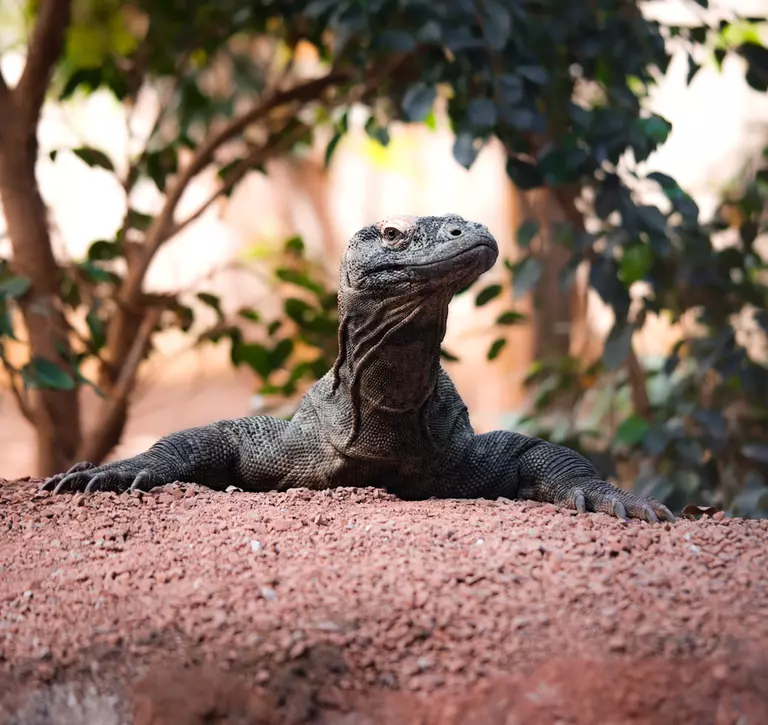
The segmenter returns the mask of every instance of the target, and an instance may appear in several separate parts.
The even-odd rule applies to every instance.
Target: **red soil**
[[[193,723],[479,724],[662,725],[669,723],[768,724],[768,521],[711,518],[653,526],[641,521],[623,523],[600,513],[578,516],[528,501],[400,501],[373,489],[257,494],[212,492],[195,486],[172,486],[148,495],[40,495],[35,481],[0,482],[0,723],[75,725],[185,725]]]

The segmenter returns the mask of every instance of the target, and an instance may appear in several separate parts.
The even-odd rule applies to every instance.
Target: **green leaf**
[[[135,229],[139,231],[147,231],[153,220],[153,216],[132,209],[128,211],[126,218],[126,228]]]
[[[411,52],[415,47],[415,39],[411,34],[402,30],[394,29],[386,29],[378,34],[377,41],[377,46],[392,52],[405,53]]]
[[[535,257],[529,256],[514,265],[512,269],[513,285],[513,295],[515,299],[519,299],[523,297],[535,287],[539,280],[543,269],[541,262]]]
[[[371,115],[368,119],[365,125],[365,130],[367,135],[381,145],[385,147],[389,145],[390,141],[390,134],[387,128],[380,126],[375,117]]]
[[[480,139],[476,139],[474,135],[466,132],[462,132],[456,136],[453,148],[453,155],[456,161],[466,169],[470,168],[478,156],[482,143]]]
[[[9,312],[0,305],[0,338],[5,337],[16,340],[11,317]]]
[[[496,359],[500,353],[507,343],[507,338],[498,338],[494,340],[489,349],[487,355],[487,359],[490,361]]]
[[[106,330],[103,322],[95,310],[91,310],[86,316],[86,323],[89,329],[91,336],[91,340],[95,352],[97,352],[103,348],[106,342]]]
[[[76,384],[74,378],[66,371],[47,359],[35,356],[22,368],[21,372],[26,388],[35,389],[73,390]]]
[[[511,325],[523,323],[527,320],[527,316],[521,313],[514,311],[507,311],[499,315],[496,320],[496,324],[503,325]]]
[[[324,164],[326,168],[329,166],[332,157],[343,135],[344,134],[340,132],[336,132],[328,144],[325,151],[324,160]]]
[[[107,261],[112,260],[118,257],[122,254],[122,246],[115,241],[97,240],[91,244],[88,250],[87,257],[89,261]]]
[[[506,45],[510,38],[510,33],[512,22],[511,14],[505,3],[498,0],[485,0],[482,4],[486,12],[486,17],[482,25],[483,35],[490,49],[496,51],[502,50]]]
[[[440,357],[445,360],[451,362],[456,362],[460,359],[442,347],[440,349]]]
[[[303,325],[307,320],[313,316],[314,311],[312,307],[303,300],[296,298],[287,298],[284,303],[285,315],[299,325]]]
[[[474,98],[469,103],[467,110],[467,121],[474,127],[478,129],[484,130],[492,128],[496,124],[497,116],[497,111],[494,102],[488,98]]]
[[[28,277],[14,276],[0,282],[0,299],[15,299],[21,297],[28,291],[31,286],[31,281]]]
[[[280,280],[291,283],[311,291],[321,298],[325,291],[322,285],[312,280],[305,274],[291,268],[279,268],[274,272]]]
[[[546,69],[541,66],[535,65],[521,65],[516,67],[516,71],[519,75],[537,85],[542,86],[546,85],[549,81],[549,75]]]
[[[640,244],[624,249],[619,266],[620,276],[621,280],[628,286],[638,281],[643,279],[651,267],[652,261],[652,253],[650,247],[644,244]]]
[[[294,348],[294,342],[290,339],[284,339],[279,341],[270,354],[270,360],[273,370],[279,369],[284,365]]]
[[[258,343],[247,343],[242,341],[232,346],[232,355],[233,363],[237,365],[244,363],[251,367],[258,375],[264,379],[268,378],[274,369],[271,360],[270,351],[264,346]]]
[[[250,309],[240,309],[237,314],[242,318],[252,322],[256,322],[260,321],[261,317],[258,311]]]
[[[87,279],[95,283],[113,283],[118,281],[118,277],[113,273],[100,267],[95,262],[87,261],[78,264],[78,267]]]
[[[620,321],[615,323],[605,343],[603,354],[603,361],[606,368],[610,371],[616,370],[622,366],[627,358],[631,349],[632,338],[634,333],[634,326],[626,322]]]
[[[103,152],[92,147],[80,147],[72,149],[72,152],[90,167],[98,167],[103,168],[114,173],[114,166],[108,156]]]
[[[480,291],[475,298],[475,305],[480,308],[500,295],[502,288],[500,284],[492,284]]]
[[[619,425],[616,435],[616,442],[629,446],[634,446],[640,443],[649,429],[649,425],[646,420],[636,415],[633,415],[626,419]]]
[[[195,295],[199,300],[209,307],[214,310],[219,317],[223,316],[219,297],[210,293],[204,292],[200,292]]]
[[[432,110],[437,95],[435,87],[424,82],[418,82],[411,85],[403,96],[402,103],[402,107],[407,120],[414,122],[420,122],[424,120]]]
[[[539,232],[540,226],[538,222],[533,220],[528,220],[518,227],[518,229],[516,237],[518,246],[522,248],[527,248]]]
[[[511,157],[507,160],[506,170],[508,176],[519,189],[524,190],[528,190],[536,188],[543,185],[543,177],[538,169],[535,165],[517,158]]]
[[[300,256],[304,253],[305,247],[304,241],[301,236],[296,235],[288,239],[284,244],[284,251],[295,254]]]

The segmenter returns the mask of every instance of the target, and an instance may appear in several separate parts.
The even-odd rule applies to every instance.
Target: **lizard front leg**
[[[67,471],[49,478],[40,489],[57,493],[71,491],[102,491],[149,490],[153,487],[177,481],[201,484],[214,489],[223,489],[232,484],[246,490],[267,490],[277,487],[289,471],[291,458],[284,441],[289,422],[264,416],[257,416],[219,422],[205,426],[175,432],[159,440],[147,451],[131,458],[95,466],[88,462],[77,463]]]
[[[663,520],[674,521],[675,517],[666,506],[653,499],[639,497],[602,480],[593,465],[584,457],[571,449],[517,433],[496,431],[474,437],[470,442],[461,461],[455,470],[454,485],[462,495],[478,497],[499,497],[529,499],[552,503],[576,510],[581,514],[587,511],[604,512],[623,518],[641,518],[653,523]]]

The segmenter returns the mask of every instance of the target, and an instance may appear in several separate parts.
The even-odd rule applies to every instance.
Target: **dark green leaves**
[[[528,190],[536,188],[543,184],[543,177],[536,165],[518,158],[510,157],[507,162],[506,170],[508,175],[514,184],[522,190]]]
[[[536,257],[530,256],[523,259],[512,267],[513,293],[514,298],[518,299],[524,296],[534,288],[541,276],[542,270],[542,264]]]
[[[612,329],[605,343],[603,355],[603,361],[606,368],[610,371],[616,370],[624,364],[631,350],[632,339],[635,329],[632,324],[625,322],[617,322]]]
[[[468,170],[472,165],[477,157],[482,146],[482,141],[469,132],[463,132],[458,134],[455,140],[453,148],[453,155],[457,162]]]
[[[58,365],[42,357],[35,356],[22,368],[21,373],[26,387],[36,389],[73,390],[76,384],[74,378]]]
[[[485,288],[478,293],[475,299],[475,303],[477,307],[483,306],[497,297],[501,294],[502,288],[500,284],[494,284]]]
[[[490,129],[496,124],[497,118],[497,111],[494,102],[488,98],[475,98],[470,101],[467,110],[467,121],[475,128],[479,130],[485,130]]]
[[[497,358],[506,345],[507,341],[506,338],[497,338],[491,345],[488,351],[487,355],[487,359],[491,361]]]
[[[496,320],[496,324],[506,326],[524,323],[527,319],[527,318],[524,314],[513,311],[506,311],[500,315]]]
[[[536,221],[532,220],[528,220],[518,227],[516,238],[518,246],[522,248],[528,248],[533,240],[539,232],[540,224]]]
[[[15,276],[0,281],[0,300],[7,299],[16,299],[23,296],[27,292],[31,285],[31,280],[25,277]]]
[[[114,167],[108,156],[103,152],[92,147],[78,147],[71,150],[74,154],[90,167],[97,167],[105,169],[114,172]]]
[[[432,85],[422,82],[417,82],[410,86],[404,95],[402,101],[402,107],[407,120],[415,122],[423,121],[431,111],[436,98],[436,88]]]
[[[616,435],[616,442],[629,446],[634,446],[643,441],[644,437],[649,429],[649,425],[646,420],[636,415],[632,415],[624,420],[619,426]]]
[[[491,50],[498,51],[504,48],[510,39],[510,33],[512,22],[511,14],[505,3],[500,0],[484,0],[481,6],[485,11],[485,16],[482,26],[482,30],[484,38],[488,46]]]

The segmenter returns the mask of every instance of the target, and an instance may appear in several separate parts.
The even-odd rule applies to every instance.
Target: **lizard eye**
[[[403,231],[394,226],[386,226],[381,230],[381,235],[384,246],[391,248],[398,249],[406,245],[407,237]]]

